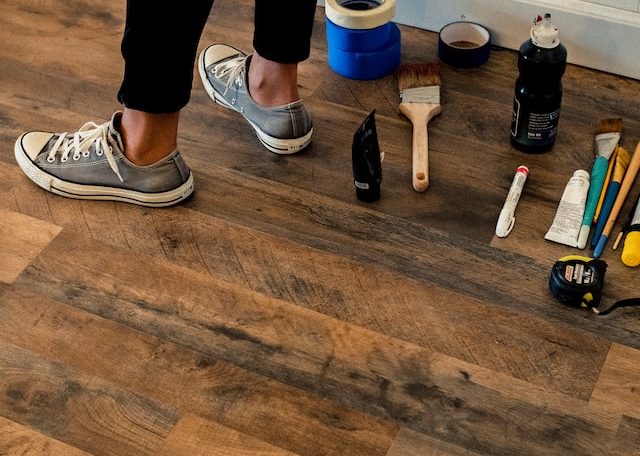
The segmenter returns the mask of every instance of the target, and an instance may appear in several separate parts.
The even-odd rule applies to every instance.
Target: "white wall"
[[[516,50],[524,40],[528,38],[529,30],[535,16],[551,12],[553,23],[560,28],[560,39],[567,48],[569,62],[633,78],[640,79],[640,0],[434,0],[397,0],[395,22],[438,32],[443,25],[454,21],[465,20],[481,23],[492,32],[492,44]]]
[[[609,6],[618,9],[636,12],[640,12],[640,0],[582,0],[591,3]]]

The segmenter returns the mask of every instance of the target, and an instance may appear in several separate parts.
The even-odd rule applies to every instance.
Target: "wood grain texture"
[[[494,48],[488,63],[476,69],[441,68],[442,114],[429,123],[430,188],[420,195],[411,188],[411,125],[398,111],[398,81],[394,74],[375,81],[352,81],[336,75],[327,65],[324,9],[317,9],[309,59],[299,65],[299,90],[314,120],[314,140],[305,152],[289,157],[267,153],[239,115],[213,105],[196,78],[190,104],[181,112],[180,147],[196,178],[195,197],[177,208],[154,210],[123,204],[69,200],[46,193],[22,175],[13,158],[13,141],[26,130],[71,131],[89,120],[105,122],[119,106],[115,97],[123,70],[120,50],[125,4],[99,0],[7,0],[0,3],[0,189],[0,275],[13,273],[0,283],[0,450],[103,455],[248,453],[342,456],[471,455],[626,455],[635,453],[639,434],[637,351],[640,347],[638,309],[625,307],[604,318],[563,306],[551,297],[546,283],[554,260],[575,251],[543,240],[567,180],[576,168],[591,169],[594,124],[604,117],[624,117],[623,146],[633,151],[640,136],[640,82],[569,65],[563,79],[563,103],[558,140],[549,154],[529,155],[515,151],[508,141],[517,53]],[[380,145],[384,152],[382,198],[371,205],[355,199],[350,158],[353,132],[374,108]],[[222,41],[249,50],[252,44],[252,0],[216,0],[199,47]],[[606,251],[602,257],[609,263],[602,305],[640,294],[639,270],[622,267],[618,252]],[[494,237],[495,222],[518,164],[532,170],[517,209],[515,229],[506,239]],[[401,26],[403,63],[437,61],[437,34]],[[636,183],[622,212],[627,213],[640,192]]]
[[[0,162],[0,192],[3,193],[10,191],[13,188],[20,182],[24,182],[25,178],[21,173],[18,166],[15,164],[11,164],[3,162]]]
[[[80,450],[37,432],[0,416],[0,455],[7,456],[92,456],[88,453]]]
[[[181,419],[166,440],[164,445],[160,450],[157,456],[169,456],[186,454],[196,456],[206,456],[214,454],[218,456],[296,456],[295,454],[268,444],[255,438],[218,424],[200,418],[192,415],[187,415]]]
[[[0,342],[0,408],[5,417],[70,445],[97,455],[154,454],[157,448],[177,421],[178,417],[176,413],[141,396],[116,387],[96,378],[91,378],[79,372],[37,356],[26,350],[4,342]]]
[[[273,184],[264,187],[260,181],[247,179],[240,173],[210,169],[201,179],[211,181],[212,188],[201,188],[199,197],[187,205],[195,210],[259,229],[318,249],[345,256],[366,264],[371,264],[423,282],[453,289],[478,300],[539,316],[563,325],[568,324],[594,333],[606,339],[610,339],[633,346],[640,345],[640,322],[634,318],[603,319],[559,304],[551,296],[548,289],[548,279],[552,264],[536,257],[530,249],[527,255],[493,248],[488,244],[472,242],[457,235],[455,231],[441,231],[425,223],[421,224],[348,203],[341,203],[324,196]],[[609,300],[628,295],[638,286],[634,280],[616,282],[616,288],[607,288]],[[609,276],[617,274],[629,276],[635,272],[618,267]],[[225,199],[218,201],[214,194],[226,194]],[[493,236],[495,224],[489,229]],[[522,285],[527,284],[525,293]]]
[[[608,435],[617,425],[616,419],[567,396],[549,393],[534,386],[426,349],[295,306],[195,272],[141,256],[132,259],[125,251],[111,247],[101,249],[97,242],[62,232],[19,279],[21,286],[136,329],[244,367],[292,386],[320,394],[342,404],[466,447],[480,446],[484,451],[532,454],[560,454],[570,447],[578,454],[597,454],[606,440],[590,439],[593,434]],[[178,301],[172,294],[175,289],[181,289]],[[153,274],[139,274],[144,269],[154,270]],[[71,241],[75,246],[72,254],[67,247]],[[526,434],[536,436],[533,440],[521,438]],[[504,440],[494,441],[495,435],[502,435]]]
[[[613,344],[605,362],[591,397],[590,402],[596,405],[620,412],[633,418],[640,419],[640,350],[635,349],[617,344]]]
[[[477,456],[477,453],[473,453],[469,451],[426,436],[408,429],[402,428],[394,440],[386,456],[414,456],[418,455],[423,456]]]
[[[640,420],[635,419],[627,416],[623,416],[619,429],[609,451],[608,456],[636,456],[640,455]]]
[[[92,314],[28,292],[12,289],[2,294],[0,326],[6,340],[20,344],[36,353],[117,384],[176,409],[199,416],[276,446],[301,454],[348,455],[384,455],[398,428],[392,424],[272,380],[221,360],[203,340],[189,348],[110,321]],[[144,317],[125,305],[121,310],[130,320]],[[242,332],[222,331],[222,339],[235,337],[242,344]],[[173,330],[167,322],[157,321],[162,334]]]
[[[60,231],[60,227],[16,212],[0,209],[0,237],[5,242],[0,257],[0,282],[10,283],[14,281],[22,271]]]
[[[63,226],[83,231],[95,239],[108,242],[134,252],[148,254],[240,284],[260,293],[288,301],[443,353],[584,399],[588,399],[609,347],[607,342],[568,328],[561,331],[546,320],[499,308],[490,308],[478,301],[438,286],[425,284],[335,255],[282,240],[275,236],[214,218],[192,210],[180,208],[164,211],[153,211],[115,204],[104,207],[77,201],[67,202],[42,194],[31,195],[27,183],[11,192],[10,206],[38,218],[55,220]],[[106,210],[112,223],[107,226],[99,222]]]

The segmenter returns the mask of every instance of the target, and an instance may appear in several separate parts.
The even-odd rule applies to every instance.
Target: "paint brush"
[[[618,215],[631,188],[640,168],[640,143],[638,143],[630,162],[613,207],[604,227],[593,254],[596,259],[602,254],[608,238],[612,230]]]
[[[593,165],[591,174],[590,185],[581,227],[578,238],[578,248],[583,249],[586,245],[599,197],[601,193],[608,167],[610,158],[614,151],[620,139],[623,128],[623,120],[620,118],[602,119],[597,125],[595,129],[595,146],[596,158]]]
[[[398,79],[401,102],[398,109],[410,120],[413,126],[412,155],[412,180],[413,188],[419,192],[425,191],[429,184],[428,143],[428,134],[427,125],[432,118],[441,112],[440,99],[440,77],[438,64],[402,64],[398,71]]]
[[[606,193],[608,185],[610,181],[613,170],[618,149],[621,146],[617,146],[609,160],[609,164],[605,178],[604,182],[596,208],[592,223],[596,224],[599,218]]]
[[[591,247],[595,248],[604,228],[604,226],[614,204],[620,189],[621,183],[623,179],[629,163],[629,153],[622,147],[618,147],[618,149],[613,172],[611,180],[608,186],[601,211],[601,213],[593,235]]]
[[[625,224],[618,234],[612,248],[613,250],[617,249],[623,237],[629,230],[632,224],[633,219],[636,211],[640,203],[640,199],[639,197],[635,204],[631,210],[628,216],[627,220]]]

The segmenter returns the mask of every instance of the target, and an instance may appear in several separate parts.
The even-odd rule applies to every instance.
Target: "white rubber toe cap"
[[[54,135],[54,134],[45,132],[41,132],[33,131],[24,134],[19,140],[20,146],[29,157],[31,160],[35,160],[37,156]]]
[[[207,68],[211,65],[218,62],[237,55],[242,52],[230,46],[222,44],[213,44],[204,50],[203,53],[204,67]]]

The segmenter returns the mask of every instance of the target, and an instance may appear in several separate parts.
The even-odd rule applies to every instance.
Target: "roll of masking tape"
[[[326,25],[328,48],[328,59],[330,67],[337,73],[347,78],[363,80],[377,79],[393,72],[400,65],[400,30],[391,20],[395,12],[395,0],[325,0],[325,9],[327,17]]]
[[[335,47],[329,47],[329,64],[334,71],[344,77],[357,80],[369,80],[381,78],[395,71],[400,63],[401,52],[400,37],[400,31],[396,24],[390,23],[379,28],[388,28],[388,31],[376,31],[375,33],[388,34],[389,38],[383,45],[376,48],[362,47],[353,50],[345,50]],[[327,21],[328,38],[331,33],[336,33],[337,26]],[[354,32],[343,28],[339,33]]]
[[[386,45],[392,37],[392,29],[394,24],[390,22],[378,27],[371,29],[350,29],[339,26],[329,20],[326,21],[327,38],[330,43],[331,48],[347,52],[369,52],[381,48]]]
[[[357,30],[372,29],[383,25],[389,22],[394,18],[396,0],[325,0],[325,9],[327,18],[337,25],[349,29]]]

